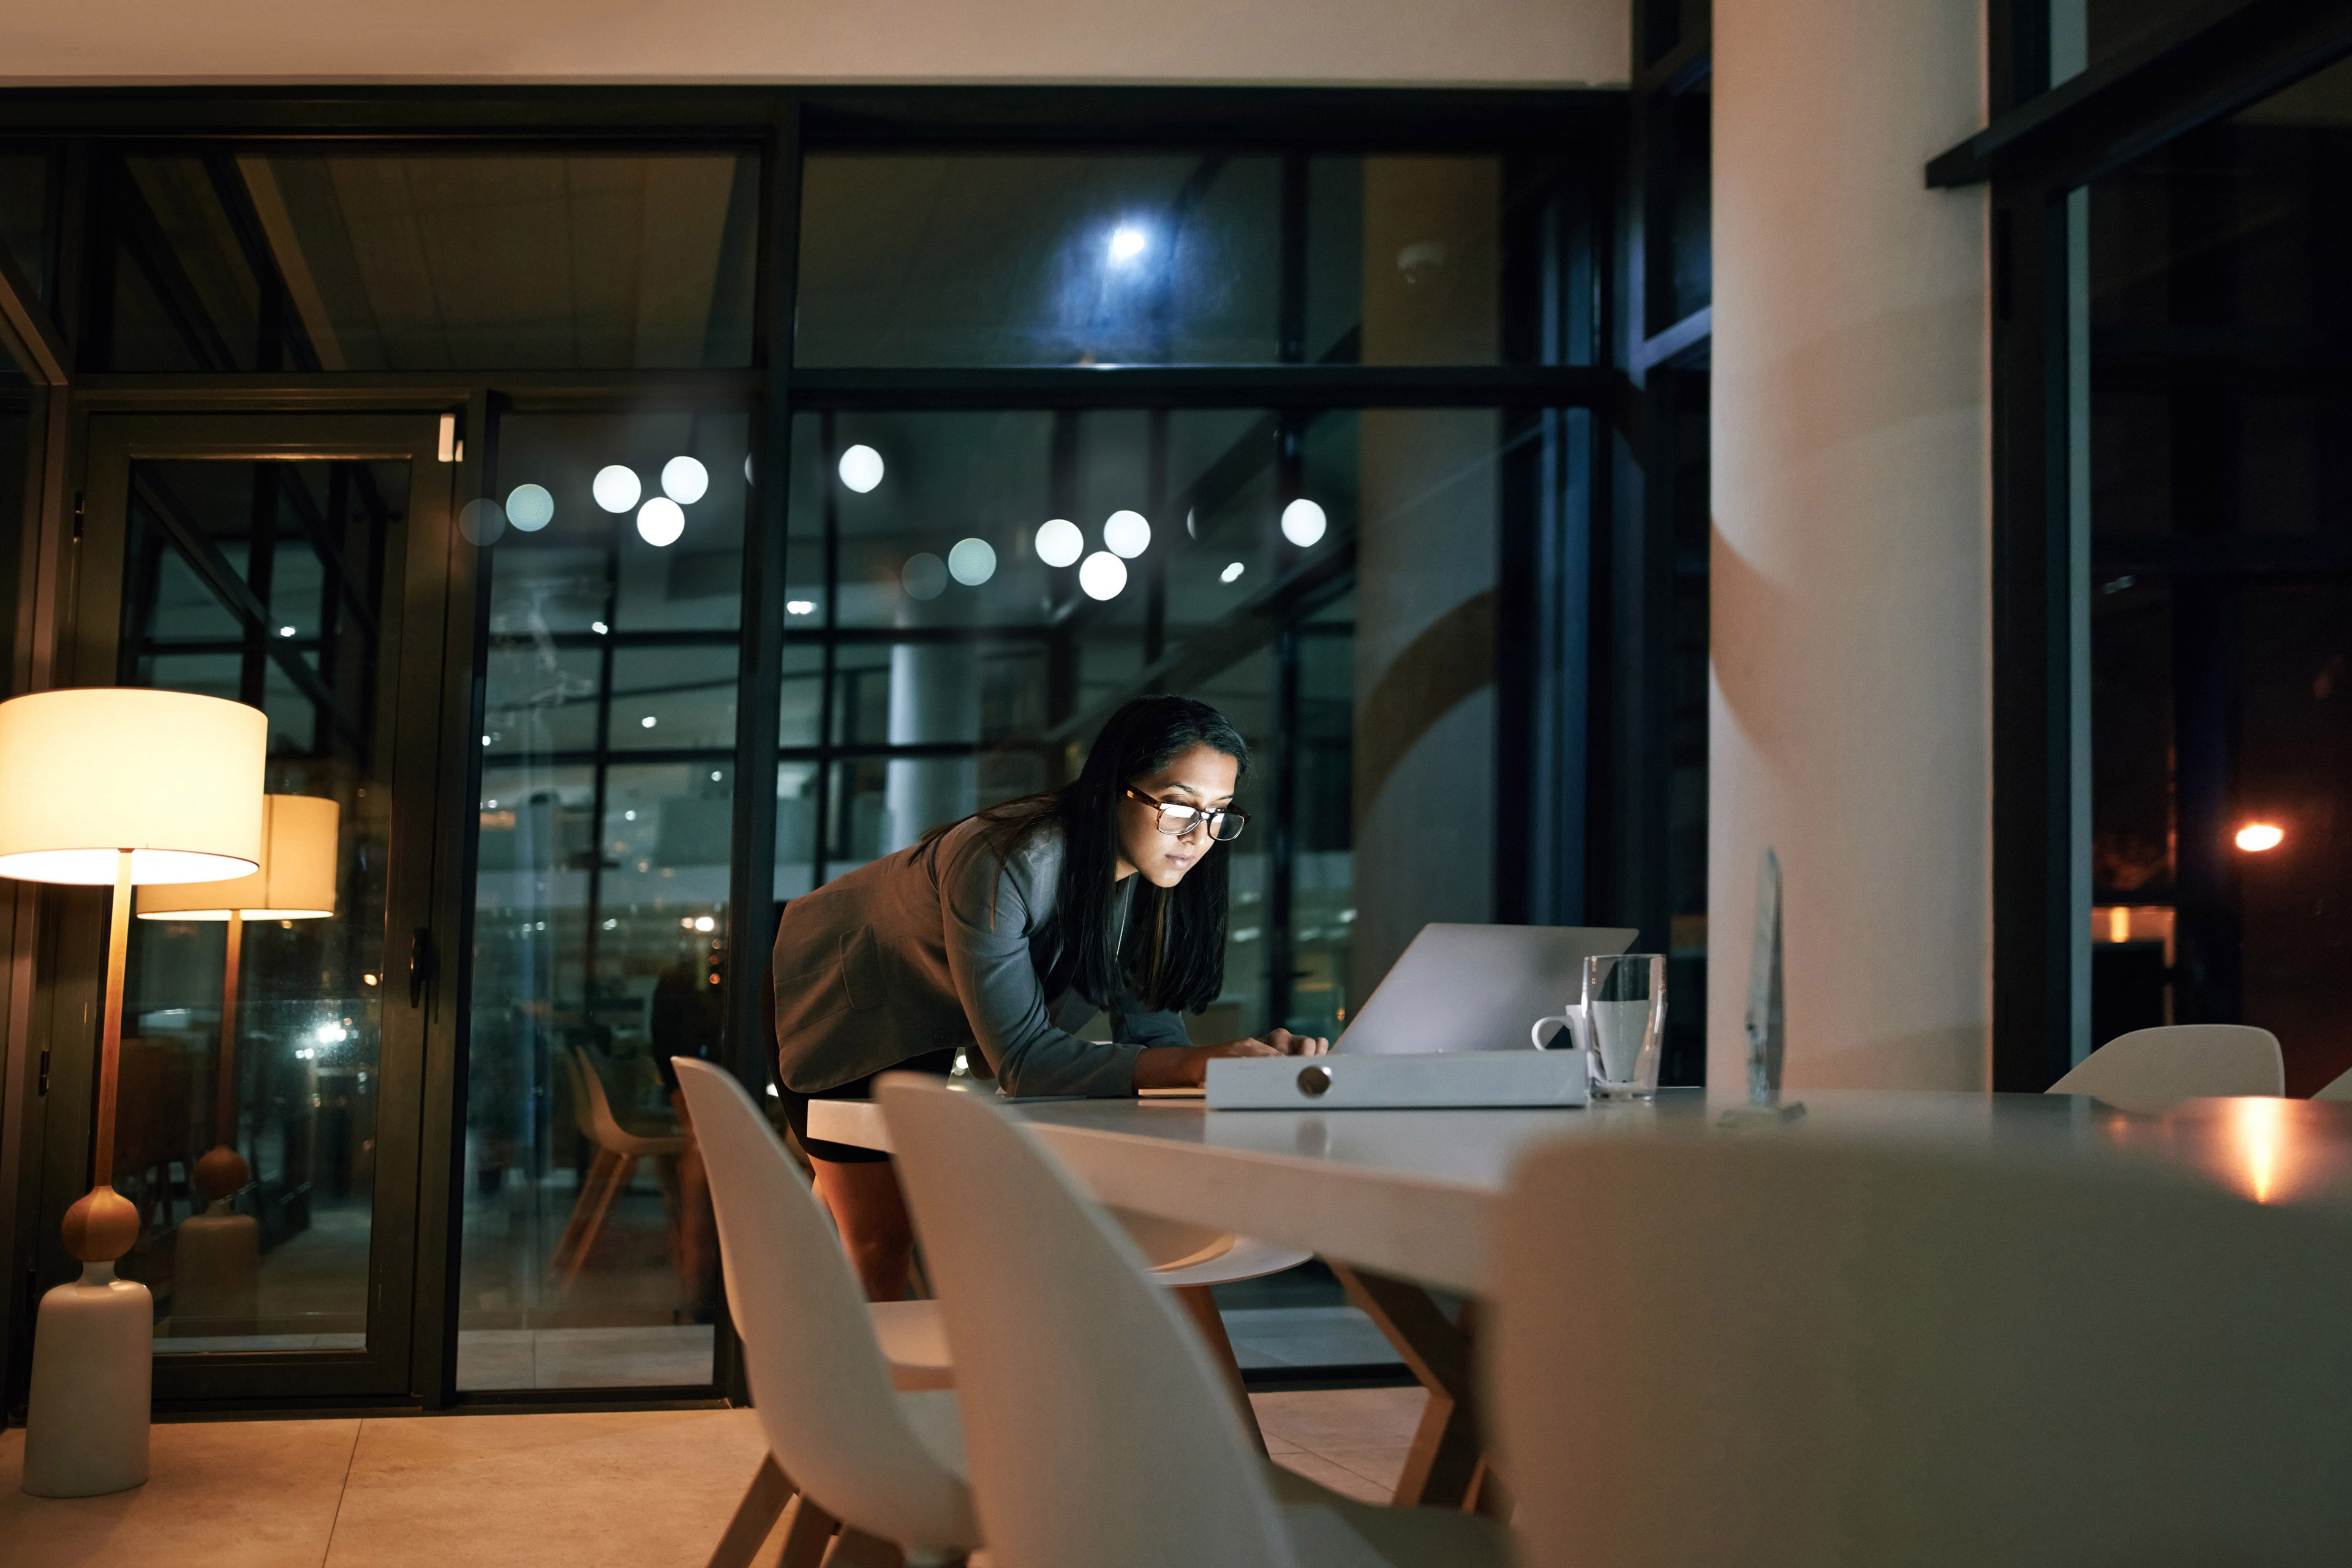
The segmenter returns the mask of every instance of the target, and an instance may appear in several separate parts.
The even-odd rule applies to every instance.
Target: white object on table
[[[1587,1103],[1587,1068],[1580,1052],[1495,1051],[1407,1056],[1213,1058],[1207,1068],[1207,1105],[1213,1110],[1540,1106],[1572,1107]]]

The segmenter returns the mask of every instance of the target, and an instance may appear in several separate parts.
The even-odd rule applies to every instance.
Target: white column
[[[1925,189],[1925,163],[1982,126],[1982,13],[1978,0],[1759,0],[1717,7],[1715,21],[1712,651],[1709,868],[1709,1081],[1744,1082],[1743,1027],[1759,851],[1776,847],[1783,868],[1788,1087],[1885,1086],[1975,1089],[1989,1082],[1990,861],[1988,193]]]

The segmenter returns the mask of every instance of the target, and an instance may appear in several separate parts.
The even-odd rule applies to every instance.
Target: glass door
[[[429,1029],[426,988],[411,984],[412,944],[433,924],[435,792],[445,752],[443,661],[453,550],[449,513],[455,465],[442,462],[436,415],[100,416],[91,420],[86,521],[79,553],[68,683],[138,685],[204,693],[259,707],[268,717],[268,792],[331,804],[300,810],[332,826],[311,853],[331,859],[332,911],[316,919],[261,914],[242,921],[235,989],[226,988],[230,924],[142,909],[129,952],[114,1184],[140,1208],[143,1228],[123,1268],[157,1298],[155,1392],[159,1400],[397,1395],[420,1386],[415,1340],[420,1153],[428,1052],[446,1052]],[[169,787],[170,758],[157,757],[157,787]],[[220,1177],[219,1145],[237,1156]]]

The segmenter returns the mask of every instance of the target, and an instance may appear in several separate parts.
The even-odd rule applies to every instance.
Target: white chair
[[[562,1055],[569,1072],[575,1124],[593,1147],[592,1161],[565,1226],[550,1258],[549,1271],[555,1279],[559,1297],[569,1294],[600,1236],[614,1199],[632,1184],[641,1161],[674,1162],[686,1152],[687,1141],[683,1134],[646,1136],[625,1131],[612,1111],[597,1065],[582,1047],[575,1047]]]
[[[992,1559],[1022,1568],[1318,1568],[1323,1564],[1503,1564],[1508,1534],[1490,1521],[1456,1512],[1358,1505],[1287,1473],[1252,1451],[1207,1348],[1150,1278],[1137,1246],[1025,1133],[983,1097],[953,1091],[920,1076],[889,1075],[878,1086],[918,1233],[936,1280],[958,1373],[970,1476]]]
[[[963,1472],[955,1394],[938,1387],[915,1393],[894,1387],[893,1370],[876,1335],[894,1314],[870,1311],[818,1202],[759,1108],[734,1078],[704,1062],[679,1057],[674,1061],[710,1180],[729,1309],[742,1339],[747,1380],[779,1476],[756,1478],[723,1544],[764,1535],[793,1483],[803,1489],[803,1500],[866,1536],[895,1543],[911,1565],[943,1563],[959,1558],[980,1543]],[[927,1303],[908,1303],[900,1329],[936,1322]]]
[[[2343,1101],[2352,1100],[2352,1070],[2347,1070],[2314,1093],[2311,1099],[2322,1100]]]
[[[1312,1259],[1313,1253],[1218,1230],[1114,1208],[1110,1212],[1140,1250],[1157,1282],[1173,1292],[1194,1321],[1219,1363],[1252,1441],[1263,1452],[1265,1447],[1237,1359],[1213,1295],[1213,1288],[1285,1271]],[[826,1104],[826,1115],[845,1119],[863,1142],[886,1152],[892,1147],[887,1128],[872,1101],[836,1101]],[[961,1090],[985,1094],[984,1085]]]
[[[2091,1095],[2105,1100],[2165,1100],[2201,1096],[2282,1096],[2284,1090],[2283,1054],[2277,1038],[2266,1029],[2235,1025],[2183,1025],[2141,1029],[2122,1035],[2102,1046],[2053,1085],[2047,1093]]]
[[[1487,1372],[1506,1472],[1517,1482],[1525,1568],[2076,1568],[2084,1563],[2342,1563],[2351,1542],[2352,1341],[2341,1332],[2342,1302],[2352,1296],[2352,1226],[2331,1215],[2258,1205],[2180,1173],[1828,1142],[1789,1132],[1654,1140],[1589,1140],[1541,1148],[1520,1165],[1496,1232],[1499,1292]]]

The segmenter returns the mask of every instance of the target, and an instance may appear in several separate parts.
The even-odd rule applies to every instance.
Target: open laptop
[[[1335,1053],[1393,1055],[1528,1049],[1533,1023],[1580,999],[1584,958],[1622,953],[1639,933],[1633,929],[1433,923],[1423,928],[1332,1046]]]

